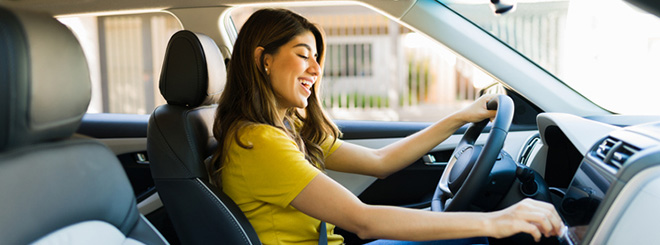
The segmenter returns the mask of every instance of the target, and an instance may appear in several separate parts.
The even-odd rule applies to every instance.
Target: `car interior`
[[[103,144],[87,137],[75,134],[90,99],[89,89],[91,84],[84,54],[76,39],[70,31],[49,15],[12,10],[0,8],[2,32],[0,37],[2,45],[2,115],[3,119],[1,153],[2,211],[3,228],[0,235],[4,244],[50,244],[54,243],[83,244],[93,243],[98,239],[119,244],[137,242],[152,244],[168,244],[165,239],[138,210],[134,195],[129,182],[115,155]]]
[[[189,1],[172,0],[150,1],[0,0],[0,224],[0,244],[52,243],[77,244],[101,243],[188,244],[262,244],[241,209],[215,185],[211,185],[205,162],[217,146],[212,132],[216,103],[225,85],[227,64],[241,23],[240,8],[282,7],[312,14],[327,12],[336,5],[355,5],[380,15],[372,23],[385,20],[392,29],[415,32],[444,47],[491,81],[473,94],[499,94],[489,108],[499,110],[495,120],[465,125],[437,147],[404,169],[384,179],[328,170],[327,174],[367,204],[390,205],[441,212],[501,210],[527,197],[552,203],[569,229],[559,237],[542,238],[540,244],[657,244],[655,223],[660,217],[657,205],[660,200],[660,116],[650,97],[629,107],[645,108],[646,114],[615,112],[566,78],[523,51],[528,42],[515,46],[478,21],[482,12],[503,21],[514,11],[525,13],[532,2],[570,8],[575,1],[519,1],[506,6],[508,1],[389,0],[324,1],[320,0],[270,1],[251,0]],[[327,99],[344,141],[378,149],[432,125],[432,121],[341,118],[343,105],[359,101]],[[141,113],[113,112],[106,103],[96,111],[90,109],[99,101],[107,102],[110,92],[102,92],[106,99],[97,99],[98,90],[117,90],[119,95],[144,88],[157,92],[137,98],[155,101]],[[137,87],[111,87],[111,61],[93,62],[121,52],[148,53],[163,60],[133,57],[115,62],[123,67],[141,66],[135,77],[119,76],[118,80],[131,80]],[[109,20],[117,15],[117,23],[131,23],[126,16],[146,13],[152,19],[135,25],[152,29],[137,33],[128,41],[117,41],[119,49],[108,51],[113,41],[103,30],[113,30]],[[331,28],[326,30],[331,50],[365,53],[383,44],[350,36],[344,38]],[[621,3],[647,19],[658,19],[660,5],[652,0],[604,1]],[[372,61],[365,77],[393,67],[413,67],[412,63],[379,59],[374,52]],[[610,97],[610,102],[619,105],[652,92],[655,83],[649,78],[645,87],[628,97]],[[520,234],[503,239],[488,238],[491,244],[535,244],[530,235]],[[612,88],[617,96],[628,95],[628,79],[590,86]],[[389,102],[411,112],[420,108],[404,104],[415,99],[411,90]],[[347,245],[371,242],[339,227],[334,231],[344,237]],[[652,57],[659,36],[655,32],[639,46]],[[352,49],[342,50],[340,43],[352,38],[359,41]],[[607,54],[590,54],[591,61],[604,63]],[[435,118],[441,109],[420,112],[423,117]],[[374,28],[382,39],[399,34]],[[160,15],[169,17],[177,28],[168,28]],[[643,69],[653,70],[655,59],[648,58]],[[329,82],[338,77],[339,72],[325,72]],[[159,46],[149,42],[157,36],[166,38]],[[589,25],[598,26],[603,20],[586,18]],[[144,50],[129,48],[134,42],[146,45]],[[588,10],[596,11],[601,3],[591,1]],[[410,68],[397,76],[414,78]],[[79,31],[76,25],[93,28],[89,33]],[[574,67],[590,73],[587,63]],[[70,19],[94,20],[86,25]],[[360,114],[369,114],[368,110],[352,108]],[[535,21],[521,21],[527,29]],[[620,59],[615,67],[628,68]]]

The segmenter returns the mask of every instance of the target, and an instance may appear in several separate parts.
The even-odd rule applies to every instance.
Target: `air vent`
[[[536,135],[528,141],[526,145],[523,149],[520,155],[519,160],[518,162],[525,165],[529,166],[531,164],[529,163],[528,162],[530,157],[535,147],[540,141],[540,139],[538,135]]]
[[[615,144],[619,143],[620,141],[612,139],[613,138],[607,138],[600,144],[596,150],[596,155],[602,160],[604,160]]]
[[[614,151],[610,160],[610,164],[617,166],[620,168],[630,157],[638,151],[638,149],[632,147],[626,144],[622,144],[620,148],[614,150]]]
[[[596,150],[596,156],[601,159],[605,163],[610,166],[616,169],[620,169],[627,160],[634,154],[639,150],[635,147],[613,138],[607,138],[600,144]]]

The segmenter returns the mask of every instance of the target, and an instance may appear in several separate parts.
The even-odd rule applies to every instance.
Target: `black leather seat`
[[[49,15],[13,10],[0,6],[0,244],[56,243],[61,244],[119,244],[140,242],[150,244],[168,244],[165,240],[138,211],[132,188],[118,159],[106,146],[96,140],[83,137],[72,137],[87,109],[91,94],[91,83],[87,63],[80,45],[70,30]]]
[[[147,147],[152,173],[158,193],[172,221],[178,236],[183,244],[260,244],[258,237],[247,219],[234,202],[219,190],[210,184],[204,161],[212,152],[217,143],[213,137],[212,130],[216,107],[216,102],[224,86],[226,75],[225,67],[221,53],[213,40],[207,36],[184,30],[176,33],[170,38],[161,74],[159,88],[167,103],[155,109],[150,118],[147,139]]]

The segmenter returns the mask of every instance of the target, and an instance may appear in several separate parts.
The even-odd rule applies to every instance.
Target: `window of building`
[[[81,43],[87,57],[92,79],[92,99],[87,113],[111,113],[150,114],[156,106],[166,103],[158,89],[159,76],[167,44],[171,35],[182,28],[178,20],[169,14],[163,13],[143,13],[126,15],[66,17],[57,19],[71,28]]]

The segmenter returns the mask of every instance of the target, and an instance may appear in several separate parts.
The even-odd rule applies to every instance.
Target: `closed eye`
[[[297,55],[300,57],[304,59],[304,60],[308,60],[310,58],[307,56],[301,55]]]

